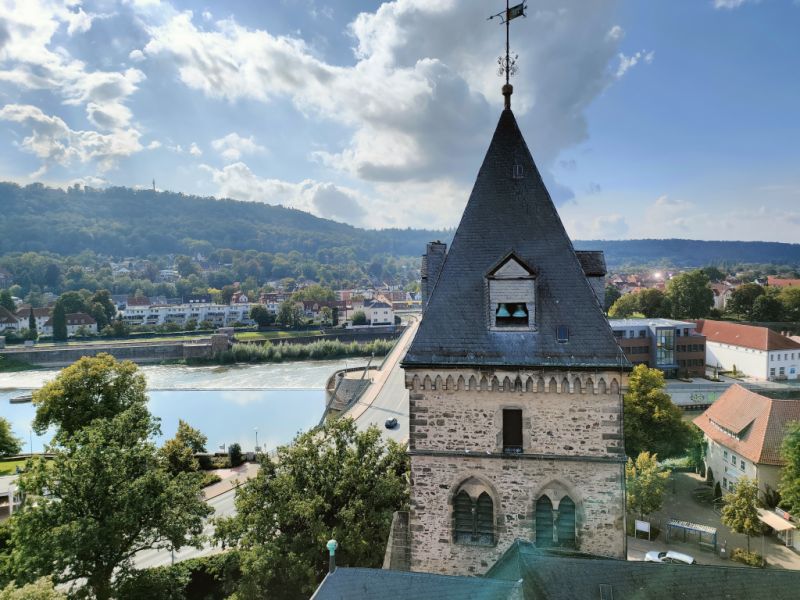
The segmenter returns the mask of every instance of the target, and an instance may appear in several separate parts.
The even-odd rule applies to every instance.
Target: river
[[[324,408],[324,387],[328,378],[336,369],[365,365],[368,359],[349,359],[268,364],[194,367],[174,366],[140,366],[147,379],[151,412],[161,419],[162,441],[174,436],[179,417],[208,436],[207,450],[214,451],[237,441],[244,451],[254,450],[256,439],[264,451],[290,441],[298,431],[306,430],[318,423]],[[10,420],[15,435],[23,439],[25,452],[41,452],[52,436],[49,432],[39,437],[29,428],[35,412],[33,404],[10,404],[9,399],[40,387],[59,373],[58,368],[0,374],[0,414]]]

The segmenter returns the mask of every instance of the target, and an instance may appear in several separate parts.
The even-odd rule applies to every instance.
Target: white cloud
[[[357,191],[325,182],[318,182],[309,179],[296,183],[258,177],[245,163],[238,162],[216,169],[208,165],[201,165],[202,169],[207,172],[218,187],[218,195],[235,199],[279,205],[306,211],[321,217],[334,219],[354,224],[361,223],[365,213],[362,207],[362,199]]]
[[[154,140],[149,143],[146,147],[149,150],[153,150],[162,147],[162,143],[158,140]]]
[[[618,54],[619,64],[616,73],[618,79],[624,76],[626,72],[635,66],[640,62],[644,62],[646,64],[650,64],[654,59],[654,51],[647,52],[643,50],[628,56],[622,53]]]
[[[243,137],[233,132],[221,138],[211,141],[212,148],[219,153],[227,162],[234,162],[239,160],[243,155],[264,152],[266,148],[256,143],[254,136]]]
[[[133,49],[129,54],[129,59],[135,62],[140,62],[144,61],[146,57],[143,52],[139,49]]]
[[[193,156],[198,157],[202,155],[203,153],[196,143],[192,142],[189,148],[188,153]]]
[[[101,172],[113,168],[119,159],[130,155],[142,149],[139,139],[139,133],[134,130],[116,131],[106,135],[95,131],[78,131],[70,129],[62,119],[56,116],[47,115],[36,106],[15,104],[9,104],[0,109],[0,119],[16,123],[28,127],[32,133],[19,143],[19,147],[43,160],[44,164],[38,173],[43,173],[51,164],[68,165],[75,161],[82,163],[96,161]]]
[[[719,9],[734,9],[739,7],[748,2],[752,2],[754,0],[713,0],[713,4],[714,8]]]

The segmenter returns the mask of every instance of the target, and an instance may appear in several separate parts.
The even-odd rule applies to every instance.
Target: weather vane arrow
[[[502,90],[505,100],[505,108],[510,110],[510,98],[513,91],[513,87],[510,83],[510,77],[514,75],[517,69],[516,62],[518,55],[511,56],[510,51],[510,21],[520,16],[525,17],[525,11],[526,7],[525,2],[520,3],[514,6],[509,7],[509,0],[506,0],[506,9],[494,15],[490,16],[487,20],[491,20],[496,18],[500,18],[500,23],[505,25],[506,31],[506,50],[505,57],[502,56],[498,58],[498,75],[502,76],[505,75],[505,84]]]

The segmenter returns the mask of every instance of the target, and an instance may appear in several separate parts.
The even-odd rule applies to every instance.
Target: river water
[[[338,369],[364,365],[368,359],[350,359],[268,364],[201,367],[169,366],[140,366],[148,382],[151,412],[161,419],[162,441],[174,436],[179,417],[208,436],[207,450],[214,451],[237,441],[245,452],[253,450],[257,442],[266,451],[288,442],[300,431],[306,430],[318,423],[324,408],[324,386],[329,376]],[[10,404],[9,399],[38,388],[58,374],[58,368],[12,373],[0,373],[0,415],[10,419],[15,436],[24,439],[24,452],[41,452],[52,436],[49,432],[39,437],[29,427],[36,410],[31,403]]]

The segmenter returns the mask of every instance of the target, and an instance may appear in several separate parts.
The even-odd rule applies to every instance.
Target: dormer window
[[[522,165],[518,164],[514,164],[513,167],[512,174],[512,178],[515,179],[523,179],[524,175],[524,170]]]
[[[535,272],[511,252],[499,262],[486,276],[488,290],[488,314],[489,328],[498,331],[535,331]]]
[[[562,325],[557,327],[556,336],[556,341],[560,343],[565,343],[569,341],[569,330],[567,326]]]

